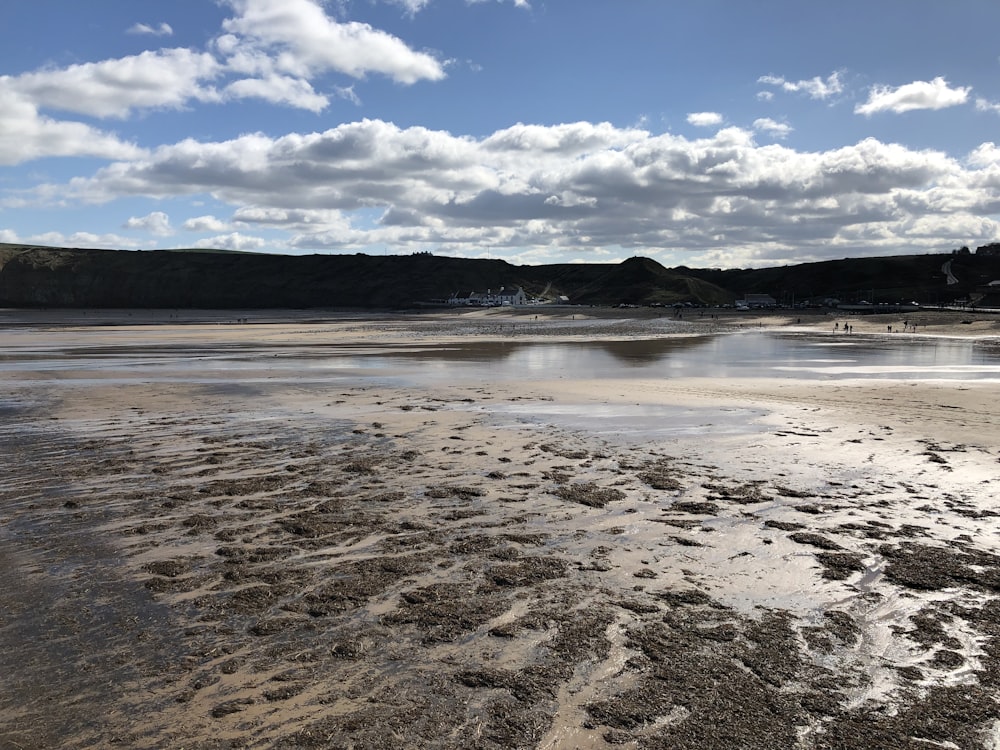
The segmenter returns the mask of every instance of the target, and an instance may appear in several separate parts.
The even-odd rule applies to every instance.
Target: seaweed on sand
[[[625,495],[622,491],[615,488],[606,488],[590,482],[582,482],[556,488],[553,493],[561,499],[569,502],[573,502],[596,508],[604,508],[608,503],[624,499]]]
[[[929,590],[964,586],[992,592],[1000,592],[1000,556],[975,550],[956,551],[942,547],[915,543],[905,543],[895,546],[886,544],[879,547],[879,551],[888,561],[885,571],[886,578],[906,588]]]
[[[849,552],[819,552],[814,555],[816,559],[823,567],[822,577],[829,580],[845,580],[855,573],[866,571],[862,555]]]
[[[683,487],[677,478],[678,472],[668,461],[660,460],[645,465],[638,475],[639,479],[654,489],[666,491],[678,491]]]
[[[336,577],[306,594],[302,599],[308,614],[317,617],[335,614],[364,605],[372,597],[387,595],[396,584],[407,577],[425,571],[429,565],[423,555],[405,555],[364,559],[344,564],[332,569],[331,574]]]
[[[396,610],[382,618],[383,625],[411,624],[424,633],[424,643],[447,642],[473,631],[509,608],[509,596],[499,591],[496,586],[467,583],[438,583],[403,592]]]
[[[612,730],[607,735],[618,741],[641,739],[641,747],[663,749],[736,747],[761,750],[795,745],[795,726],[802,712],[792,695],[787,695],[732,657],[742,648],[745,659],[761,670],[779,663],[795,649],[781,637],[774,644],[761,639],[751,648],[734,640],[729,647],[720,648],[725,642],[700,635],[697,628],[678,629],[661,624],[651,624],[629,632],[629,645],[642,653],[646,667],[632,686],[610,699],[590,703],[585,707],[593,725],[603,725]],[[752,651],[769,651],[754,662]],[[732,648],[732,656],[723,655]]]

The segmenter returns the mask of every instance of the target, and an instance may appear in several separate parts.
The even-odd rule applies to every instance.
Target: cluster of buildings
[[[466,296],[462,296],[456,291],[448,300],[448,304],[455,306],[476,306],[487,307],[524,305],[529,302],[521,286],[515,290],[502,287],[498,291],[488,290],[484,293],[472,291]]]

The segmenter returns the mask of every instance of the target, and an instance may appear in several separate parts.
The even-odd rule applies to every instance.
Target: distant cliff
[[[453,294],[522,287],[529,296],[581,304],[728,304],[747,293],[767,293],[784,305],[833,298],[856,301],[946,303],[972,294],[975,289],[1000,278],[1000,257],[985,255],[919,255],[850,259],[758,269],[667,269],[652,259],[637,257],[615,264],[570,264],[515,266],[501,260],[464,259],[422,254],[400,256],[338,255],[289,256],[215,251],[127,251],[55,248],[0,244],[0,307],[164,308],[247,309],[288,308],[361,308],[402,309],[445,300]],[[950,276],[942,270],[949,263]]]
[[[200,308],[406,308],[446,299],[455,293],[523,287],[526,294],[587,304],[703,302],[722,304],[733,296],[712,283],[670,272],[652,260],[635,258],[620,264],[575,264],[540,266],[515,266],[501,260],[462,259],[422,254],[400,256],[338,255],[292,256],[221,252],[89,250],[0,245],[0,306],[17,307]]]

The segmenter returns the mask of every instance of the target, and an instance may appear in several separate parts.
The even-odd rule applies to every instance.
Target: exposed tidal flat
[[[536,308],[405,315],[160,311],[0,312],[0,747],[371,748],[836,748],[995,747],[1000,741],[1000,330],[994,317],[939,313],[850,319],[819,315]]]

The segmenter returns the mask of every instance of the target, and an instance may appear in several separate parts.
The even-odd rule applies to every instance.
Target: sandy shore
[[[595,379],[580,371],[549,380],[436,383],[433,387],[380,383],[363,373],[330,381],[310,374],[310,358],[461,341],[626,339],[769,328],[827,337],[844,320],[822,315],[735,315],[566,309],[413,316],[297,315],[265,320],[257,314],[108,313],[86,320],[62,313],[0,313],[0,748],[803,748],[1000,747],[1000,378],[963,382],[725,378]],[[875,317],[851,319],[857,337],[1000,337],[996,317],[940,313],[919,317],[916,332]],[[695,427],[673,434],[596,432],[559,417],[568,408],[585,413],[696,415]]]

